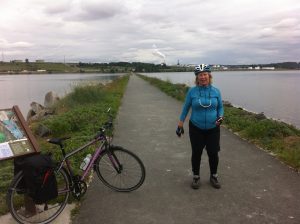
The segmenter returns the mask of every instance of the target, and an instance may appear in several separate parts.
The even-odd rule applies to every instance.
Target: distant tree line
[[[120,62],[100,63],[85,63],[79,62],[78,67],[81,69],[97,69],[101,70],[110,69],[110,70],[114,68],[117,69],[119,70],[117,71],[127,70],[125,71],[144,72],[159,72],[163,69],[167,69],[165,68],[169,67],[164,64],[155,64],[149,63],[135,62],[129,63],[131,62]]]
[[[180,72],[191,71],[191,68],[175,66],[168,66],[165,64],[157,64],[137,62],[121,62],[99,63],[85,63],[79,62],[78,67],[81,69],[108,69],[112,70],[115,68],[119,68],[119,71],[122,70],[138,72]],[[280,63],[261,64],[235,65],[224,65],[232,69],[245,68],[245,69],[249,67],[249,66],[254,67],[260,66],[261,67],[273,67],[276,69],[300,69],[300,63],[294,62],[282,62]]]
[[[277,69],[300,69],[300,61],[299,63],[295,62],[285,62],[281,63],[273,63],[266,66],[272,66],[276,68]]]
[[[243,65],[228,65],[228,67],[233,69],[236,68],[246,68],[250,66],[253,67],[259,66],[262,67],[274,67],[276,69],[300,69],[300,61],[299,63],[295,62],[282,62],[280,63],[261,64],[257,64]]]
[[[9,62],[0,62],[0,72],[12,72],[30,71],[45,70],[50,73],[69,72],[96,73],[122,73],[135,72],[139,73],[156,72],[192,72],[194,67],[192,66],[167,65],[163,63],[161,64],[146,63],[140,62],[121,62],[99,63],[85,63],[81,62],[77,63],[62,63],[40,62],[30,62],[26,58],[24,63],[17,60]],[[248,70],[250,66],[251,68],[259,67],[273,67],[277,70],[283,69],[292,70],[300,69],[300,63],[294,62],[283,62],[279,63],[262,64],[228,65],[223,65],[219,67],[212,69],[217,70],[223,70],[224,67],[226,67],[230,70],[239,70],[243,69]]]

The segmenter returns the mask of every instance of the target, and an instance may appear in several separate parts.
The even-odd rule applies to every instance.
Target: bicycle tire
[[[16,175],[12,181],[8,191],[6,201],[7,201],[7,205],[12,216],[18,223],[27,224],[45,224],[50,222],[54,220],[64,209],[68,201],[70,193],[70,186],[69,177],[66,171],[63,168],[58,171],[55,171],[58,187],[58,197],[48,202],[47,203],[47,211],[44,204],[35,205],[33,201],[30,197],[26,195],[26,189],[22,188],[19,184],[23,177],[23,172],[21,171]],[[35,214],[30,214],[26,211],[25,206],[28,207],[28,203],[30,206],[34,206]]]
[[[94,164],[96,172],[99,178],[103,183],[106,186],[114,190],[121,192],[129,192],[138,189],[143,183],[145,179],[146,174],[144,165],[140,159],[135,154],[128,150],[118,146],[111,146],[109,150],[105,150],[97,159]],[[115,156],[120,163],[121,170],[119,174],[114,167],[109,157],[110,152],[113,158]]]

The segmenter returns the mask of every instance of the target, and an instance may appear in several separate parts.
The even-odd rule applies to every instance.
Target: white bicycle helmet
[[[199,64],[201,65],[196,65],[194,69],[194,71],[195,75],[196,75],[202,72],[211,72],[211,69],[209,65],[205,64]]]

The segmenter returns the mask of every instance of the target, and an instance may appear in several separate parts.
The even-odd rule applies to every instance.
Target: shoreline
[[[300,130],[300,125],[299,127],[295,124],[289,123],[278,118],[270,117],[264,114],[266,113],[262,112],[256,112],[243,107],[235,104],[233,104],[230,102],[225,100],[225,101],[222,102],[228,103],[233,107],[237,109],[238,109],[257,115],[262,115],[266,117],[266,119],[267,119],[277,122],[284,123],[286,125],[291,126],[298,130]]]
[[[93,71],[70,71],[46,71],[48,70],[44,71],[0,71],[0,75],[19,75],[38,74],[81,74],[88,73],[111,74],[120,73],[118,72],[104,72],[95,70]],[[276,69],[272,70],[264,69],[255,70],[241,69],[228,69],[226,70],[213,70],[213,72],[233,72],[237,71],[252,72],[266,72],[293,71],[300,71],[300,69]],[[157,72],[142,72],[145,73],[159,73],[174,72],[179,73],[190,72],[188,71],[161,71]],[[122,73],[127,73],[125,72],[119,72]]]

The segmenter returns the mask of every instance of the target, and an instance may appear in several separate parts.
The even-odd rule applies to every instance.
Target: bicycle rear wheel
[[[67,204],[70,192],[70,186],[68,177],[66,171],[63,169],[55,172],[56,177],[57,181],[58,191],[58,197],[50,201],[45,204],[35,204],[33,200],[27,195],[27,191],[21,183],[23,176],[23,172],[21,171],[15,176],[9,188],[7,195],[7,205],[13,218],[19,223],[26,224],[43,224],[48,223],[54,220],[63,210]]]
[[[122,192],[129,192],[138,189],[143,183],[145,179],[145,168],[141,160],[133,153],[121,147],[115,146],[111,146],[109,150],[104,151],[98,158],[95,162],[94,166],[97,174],[99,178],[105,185],[114,190]]]

